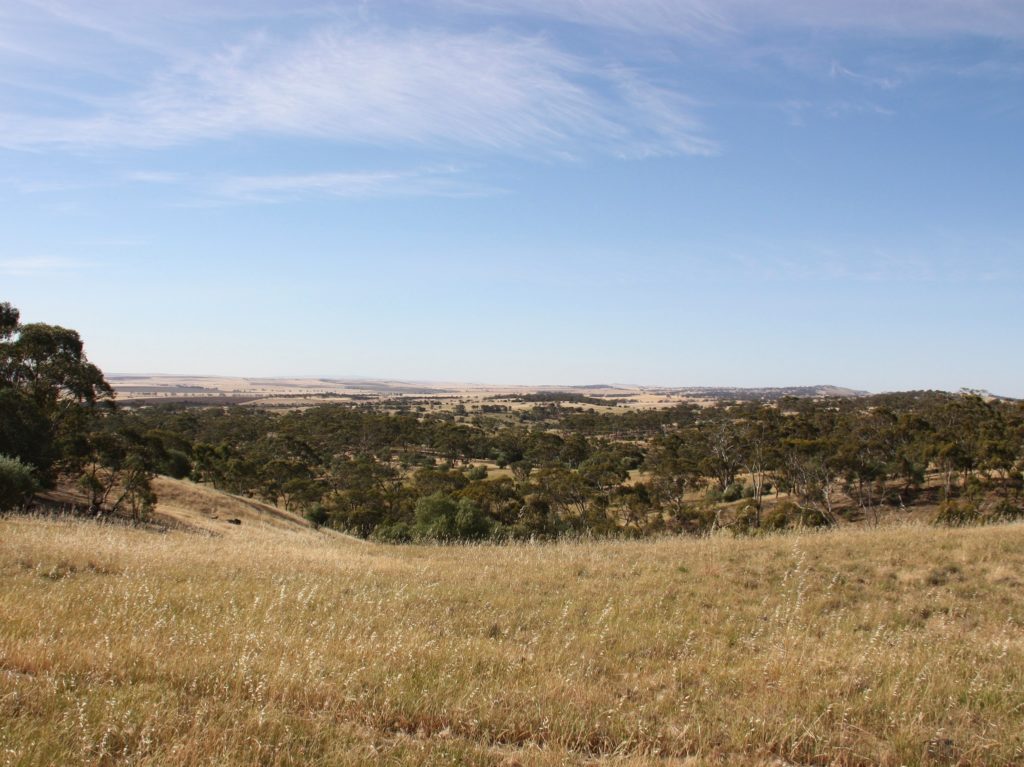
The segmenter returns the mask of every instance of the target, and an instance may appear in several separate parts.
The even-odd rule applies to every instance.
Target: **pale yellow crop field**
[[[608,400],[608,405],[591,403],[581,406],[599,412],[620,412],[625,409],[653,409],[669,407],[686,402],[707,405],[716,401],[684,390],[667,390],[649,387],[623,385],[594,387],[499,385],[458,382],[424,382],[375,379],[289,378],[246,378],[214,376],[156,375],[110,375],[109,379],[121,403],[128,405],[172,403],[186,403],[211,406],[237,402],[275,409],[298,409],[320,404],[408,400],[433,409],[448,411],[460,405],[471,411],[479,411],[484,405],[504,405],[514,412],[531,410],[538,403],[515,401],[518,396],[532,393],[570,391],[599,400]]]
[[[5,765],[510,765],[1024,764],[1024,525],[955,530],[914,527],[863,529],[751,539],[724,538],[469,547],[392,547],[362,544],[308,530],[247,527],[221,537],[11,517],[0,521],[0,762]]]

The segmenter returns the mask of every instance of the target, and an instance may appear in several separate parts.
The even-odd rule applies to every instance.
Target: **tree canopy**
[[[42,323],[21,324],[19,311],[7,302],[0,303],[0,454],[9,460],[0,482],[9,485],[0,496],[5,505],[12,505],[12,498],[25,498],[23,472],[12,461],[29,473],[35,486],[51,486],[60,474],[75,478],[88,493],[93,511],[106,510],[109,497],[115,495],[114,507],[127,501],[136,513],[153,504],[149,484],[151,456],[127,431],[112,432],[104,416],[113,410],[114,392],[100,369],[86,358],[83,341],[75,330]],[[20,491],[12,490],[16,476]]]

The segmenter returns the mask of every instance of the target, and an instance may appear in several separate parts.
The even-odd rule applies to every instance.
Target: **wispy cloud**
[[[621,69],[614,73],[616,89],[628,107],[628,112],[635,116],[631,130],[635,140],[626,149],[628,153],[646,155],[669,154],[709,155],[717,154],[719,148],[717,142],[704,136],[701,123],[695,116],[698,107],[692,100],[672,90],[649,83],[629,71]]]
[[[716,60],[735,62],[757,58],[755,38],[766,29],[839,30],[884,36],[982,35],[1024,40],[1024,3],[1013,0],[742,0],[440,0],[378,4],[298,0],[253,0],[242,5],[218,0],[180,0],[173,7],[135,0],[97,0],[89,5],[66,0],[10,0],[0,11],[0,65],[9,60],[32,61],[3,75],[20,94],[0,108],[0,148],[37,151],[150,150],[250,137],[311,139],[339,145],[428,150],[448,163],[461,152],[496,152],[543,158],[577,158],[598,154],[629,158],[665,155],[714,155],[721,147],[700,119],[706,108],[685,93],[686,83],[671,68],[678,51],[670,45],[658,50],[671,61],[668,67],[645,67],[646,39],[673,36],[719,48]],[[886,91],[906,82],[896,60],[879,67],[808,54],[787,41],[780,46],[809,60],[819,77]],[[890,107],[843,94],[791,94],[786,112],[798,123],[811,100],[832,116],[858,112],[888,114]],[[378,179],[340,178],[336,188],[400,186],[383,171]],[[139,173],[126,181],[177,184],[172,175]],[[548,23],[552,18],[592,29],[580,35]],[[602,31],[610,28],[630,42],[618,49]],[[31,51],[48,51],[43,59],[32,58]],[[646,74],[653,70],[666,75],[661,81]]]
[[[830,73],[833,78],[850,80],[864,85],[876,87],[885,90],[889,90],[898,87],[901,83],[899,78],[887,76],[874,76],[854,71],[836,61],[833,61],[830,69]]]
[[[317,31],[299,42],[283,43],[258,34],[206,57],[181,61],[155,74],[146,88],[108,102],[103,108],[69,117],[0,113],[0,145],[10,148],[154,148],[247,135],[291,136],[382,146],[466,147],[489,150],[559,154],[598,151],[637,156],[653,152],[708,154],[715,144],[704,136],[691,106],[681,97],[633,78],[629,80],[561,50],[542,37],[522,37],[493,32],[459,34],[440,31],[377,30],[353,32],[338,28]]]
[[[409,197],[439,197],[460,198],[492,196],[507,193],[500,186],[479,180],[469,169],[453,166],[427,166],[408,169],[372,169],[307,173],[251,175],[247,174],[185,173],[143,170],[127,171],[111,176],[96,177],[91,183],[23,182],[16,179],[0,179],[21,194],[35,193],[39,194],[88,189],[114,188],[124,182],[165,187],[181,199],[176,205],[188,207],[207,207],[238,203],[281,203],[316,197],[332,197],[344,199],[363,199]],[[135,245],[137,240],[113,239],[104,243]],[[28,268],[29,262],[18,262],[20,268]]]
[[[761,20],[794,27],[852,30],[908,37],[927,37],[965,35],[1013,39],[1024,39],[1024,6],[1017,0],[857,0],[776,0],[770,4],[754,0],[726,0],[737,14],[749,13],[749,18],[756,23]]]
[[[436,0],[442,4],[463,9],[506,16],[532,15],[559,19],[583,25],[609,28],[644,34],[652,33],[710,38],[734,31],[733,23],[729,19],[730,3],[710,0],[632,0],[626,3],[619,0]]]
[[[896,114],[895,110],[871,101],[839,99],[827,102],[823,106],[824,112],[828,117],[839,118],[851,115],[873,115],[885,117],[891,117]]]
[[[766,25],[794,28],[857,30],[914,37],[958,34],[981,35],[1009,39],[1024,39],[1024,6],[1017,0],[808,0],[635,0],[627,3],[620,0],[438,0],[446,5],[499,15],[530,14],[556,18],[586,26],[598,26],[627,31],[705,39],[723,39],[742,32],[761,29]]]
[[[421,169],[410,171],[377,171],[322,173],[298,175],[240,176],[220,180],[209,187],[209,193],[213,200],[266,203],[284,202],[315,196],[322,196],[352,199],[431,196],[461,197],[497,194],[500,190],[471,183],[461,178],[456,169]]]

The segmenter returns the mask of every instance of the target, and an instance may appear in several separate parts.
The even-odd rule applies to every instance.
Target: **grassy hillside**
[[[253,526],[278,530],[295,530],[309,527],[309,523],[302,517],[280,508],[254,499],[237,496],[219,491],[209,486],[162,476],[153,479],[153,488],[158,498],[153,515],[155,520],[171,522],[220,534],[243,534]]]
[[[236,536],[210,536],[10,517],[0,522],[0,765],[275,765],[458,764],[503,765],[1024,764],[1024,525],[954,530],[911,527],[746,539],[725,538],[488,547],[384,547],[296,528],[292,534],[244,523]]]
[[[164,476],[154,476],[151,481],[157,502],[145,518],[156,528],[171,527],[196,532],[230,536],[247,535],[254,528],[264,531],[300,532],[309,530],[312,525],[302,516],[257,499],[241,496],[218,490],[210,485]],[[72,511],[80,515],[88,514],[88,495],[73,483],[62,482],[56,488],[37,494],[36,501],[39,509],[49,514],[58,514]],[[130,520],[126,512],[109,516],[114,520]],[[346,538],[342,533],[333,533]]]

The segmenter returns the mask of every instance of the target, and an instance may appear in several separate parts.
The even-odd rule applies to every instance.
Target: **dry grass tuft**
[[[524,765],[1024,764],[1024,525],[952,530],[912,527],[767,538],[466,547],[389,547],[354,544],[340,537],[242,526],[242,535],[209,538],[178,532],[161,534],[91,523],[10,518],[0,523],[0,765],[322,765],[425,764]]]

